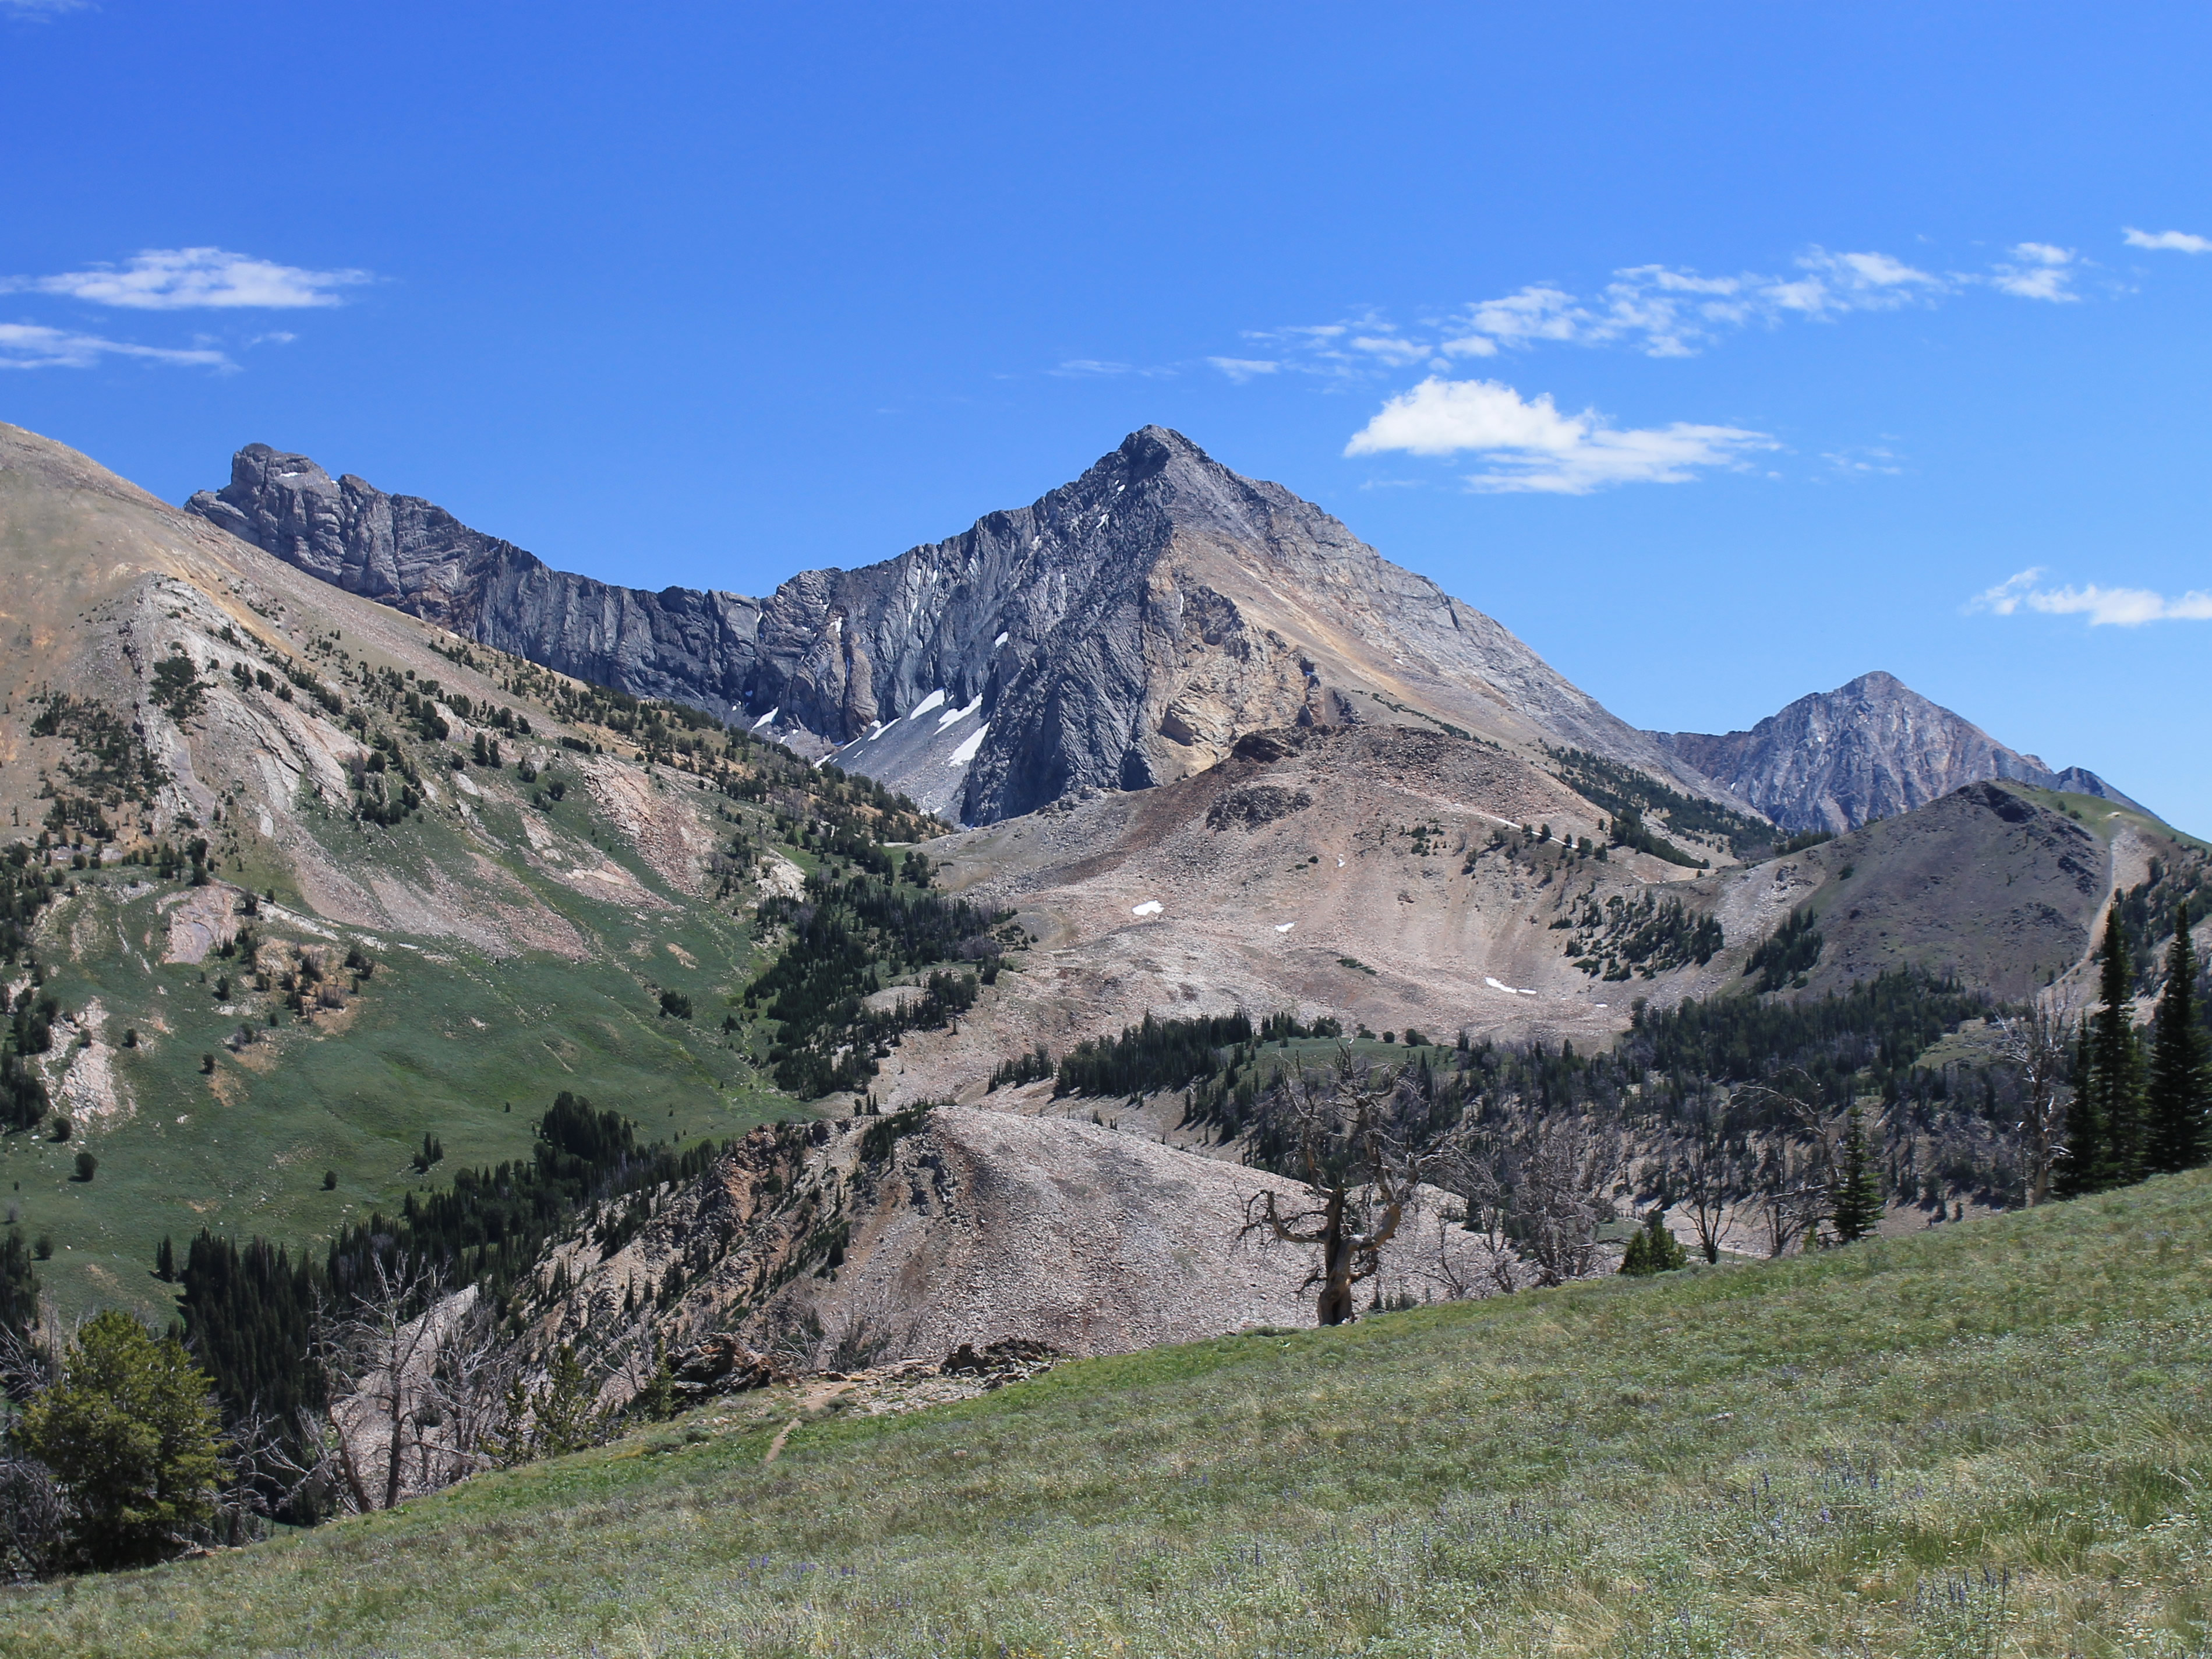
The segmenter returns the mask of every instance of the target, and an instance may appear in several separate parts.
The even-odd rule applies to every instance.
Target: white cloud
[[[1990,281],[1999,290],[2017,297],[2060,302],[2076,301],[2080,296],[2069,290],[2076,257],[2074,251],[2043,243],[2024,242],[2011,248],[2012,264],[1997,266]]]
[[[104,356],[121,356],[177,366],[231,367],[223,352],[213,349],[173,349],[146,346],[42,326],[0,323],[0,368],[91,368]]]
[[[2194,254],[2212,252],[2212,239],[2176,230],[2151,234],[2130,227],[2124,228],[2124,238],[2126,245],[2141,249],[2181,252]]]
[[[155,310],[195,308],[298,308],[337,306],[343,301],[333,289],[369,282],[369,273],[357,270],[313,270],[283,265],[211,247],[143,251],[118,267],[107,264],[58,275],[0,280],[0,289],[58,295],[110,307]]]
[[[45,21],[58,15],[88,8],[90,0],[0,0],[0,14],[32,21]]]
[[[1365,353],[1395,367],[1403,367],[1423,362],[1431,355],[1431,349],[1425,343],[1409,341],[1393,335],[1364,335],[1352,337],[1346,343],[1353,349]]]
[[[1492,380],[1451,381],[1433,376],[1389,400],[1346,445],[1347,457],[1395,451],[1429,456],[1476,452],[1492,462],[1489,470],[1468,477],[1469,488],[1486,493],[1529,492],[1580,495],[1624,483],[1684,483],[1695,476],[1693,469],[1736,464],[1747,452],[1778,447],[1768,434],[1740,428],[1677,422],[1663,428],[1620,429],[1607,426],[1595,411],[1562,415],[1548,393],[1526,400],[1511,386]]]
[[[2037,586],[2045,572],[2039,567],[2027,569],[1974,597],[1967,607],[2009,617],[2024,606],[2034,611],[2056,615],[2086,615],[2092,625],[2136,626],[2160,620],[2212,620],[2212,593],[2197,589],[2170,598],[2147,589],[2098,586],[2046,588]]]
[[[1276,374],[1281,366],[1279,361],[1212,356],[1206,360],[1209,364],[1220,371],[1234,383],[1243,384],[1257,376]]]

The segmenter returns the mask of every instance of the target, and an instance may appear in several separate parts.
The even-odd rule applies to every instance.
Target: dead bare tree
[[[1771,1119],[1766,1148],[1757,1166],[1759,1209],[1771,1259],[1778,1257],[1800,1241],[1809,1243],[1818,1238],[1820,1224],[1832,1210],[1844,1113],[1823,1110],[1812,1077],[1799,1070],[1787,1089],[1764,1084],[1745,1085],[1737,1091],[1736,1100],[1765,1112]]]
[[[1679,1146],[1668,1164],[1668,1183],[1692,1223],[1701,1250],[1709,1263],[1717,1263],[1730,1206],[1744,1188],[1747,1173],[1742,1146],[1729,1135],[1723,1114],[1708,1102],[1698,1115],[1686,1142]]]
[[[1590,1274],[1601,1255],[1595,1229],[1613,1213],[1605,1194],[1623,1168],[1623,1146],[1616,1124],[1594,1116],[1528,1119],[1516,1132],[1466,1153],[1456,1171],[1471,1213],[1522,1260],[1534,1284],[1548,1287]]]
[[[2080,1011],[2069,992],[2054,990],[2017,1015],[1996,1017],[2002,1035],[1998,1052],[2019,1071],[2023,1097],[2019,1133],[2026,1176],[2025,1188],[2030,1206],[2047,1201],[2055,1163],[2066,1153],[2065,1132],[2070,1102],[2066,1079]]]
[[[495,1321],[473,1287],[447,1296],[434,1272],[404,1255],[374,1255],[349,1307],[319,1320],[316,1354],[330,1382],[330,1399],[314,1437],[344,1504],[356,1510],[392,1508],[408,1490],[410,1454],[416,1492],[434,1490],[489,1464],[485,1443],[498,1431],[512,1361],[497,1338]]]
[[[1286,1212],[1273,1190],[1248,1199],[1241,1237],[1261,1231],[1279,1241],[1318,1247],[1319,1257],[1304,1287],[1317,1290],[1317,1323],[1328,1327],[1354,1319],[1353,1286],[1378,1273],[1382,1251],[1396,1234],[1421,1185],[1443,1171],[1453,1158],[1447,1146],[1420,1146],[1412,1119],[1419,1104],[1405,1068],[1374,1067],[1355,1057],[1347,1045],[1340,1048],[1330,1070],[1318,1078],[1301,1066],[1282,1079],[1269,1112],[1271,1137],[1284,1143],[1305,1189],[1306,1206]]]
[[[1780,1257],[1802,1239],[1811,1238],[1829,1205],[1829,1183],[1806,1155],[1786,1141],[1778,1140],[1769,1146],[1759,1165],[1757,1208],[1770,1260]]]

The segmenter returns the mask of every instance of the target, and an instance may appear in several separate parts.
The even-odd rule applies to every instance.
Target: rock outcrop
[[[1501,625],[1363,545],[1339,520],[1278,485],[1242,478],[1174,432],[1148,426],[1073,481],[1025,507],[988,514],[961,535],[860,569],[803,572],[764,599],[677,588],[651,594],[565,574],[434,507],[255,444],[238,453],[228,487],[193,496],[188,509],[315,575],[561,671],[744,720],[968,823],[994,822],[1088,788],[1140,788],[1212,767],[1248,732],[1291,725],[1407,723],[1470,732],[1519,747],[1547,742],[1585,748],[1705,794],[1709,783],[1554,672]]]
[[[1805,696],[1747,731],[1716,735],[1686,732],[1651,733],[1657,744],[1718,785],[1733,801],[1761,812],[1790,830],[1844,830],[1919,807],[1974,782],[2008,781],[2100,797],[2132,808],[2138,805],[2084,769],[2054,771],[2036,757],[2012,750],[1962,717],[1923,697],[1885,672],[1863,675],[1834,691]]]

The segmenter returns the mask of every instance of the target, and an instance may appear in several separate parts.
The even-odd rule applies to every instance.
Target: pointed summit
[[[1528,748],[1547,744],[1586,749],[1705,793],[1712,787],[1554,672],[1498,623],[1374,552],[1331,515],[1277,484],[1242,477],[1172,428],[1146,425],[1083,473],[1026,507],[989,514],[962,534],[858,570],[807,570],[762,599],[678,588],[647,593],[552,570],[531,553],[463,525],[436,507],[256,444],[238,452],[228,487],[193,496],[187,508],[313,574],[551,667],[641,695],[675,698],[764,729],[797,748],[906,790],[930,808],[973,823],[1013,816],[1084,789],[1144,787],[1214,766],[1249,732],[1291,725],[1413,724]]]
[[[1888,672],[1874,670],[1830,692],[1808,695],[1746,731],[1717,735],[1681,732],[1652,734],[1661,744],[1734,797],[1790,830],[1844,830],[1911,810],[1972,783],[2001,779],[2100,796],[2133,808],[2138,805],[2081,768],[2057,774],[2035,757],[2013,750],[1958,714],[1920,696]]]

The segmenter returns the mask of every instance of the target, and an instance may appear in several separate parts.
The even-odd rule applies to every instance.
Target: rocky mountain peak
[[[192,496],[187,509],[318,577],[558,670],[635,693],[688,702],[908,791],[929,808],[973,823],[1015,815],[1085,788],[1139,788],[1212,767],[1247,732],[1285,726],[1410,722],[1528,747],[1547,743],[1589,750],[1710,793],[1707,781],[1568,684],[1495,621],[1379,556],[1327,512],[1277,484],[1242,477],[1177,431],[1143,427],[1074,479],[1024,507],[989,513],[963,533],[862,568],[802,571],[764,599],[674,587],[653,593],[566,574],[435,507],[258,443],[238,452],[228,486]]]
[[[2077,767],[2056,773],[2036,757],[2011,750],[1959,714],[1921,696],[1890,673],[1877,669],[1830,691],[1808,695],[1745,731],[1717,735],[1685,732],[1652,733],[1659,743],[1736,799],[1794,831],[1824,830],[1838,832],[1911,810],[1972,783],[2002,779],[2094,795],[2133,807],[2137,805],[2092,774]]]

